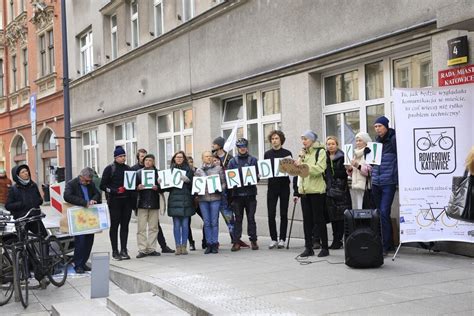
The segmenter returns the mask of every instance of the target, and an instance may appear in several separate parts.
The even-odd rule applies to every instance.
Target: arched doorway
[[[54,171],[58,164],[57,153],[57,145],[54,132],[51,129],[47,128],[40,134],[38,145],[40,152],[40,157],[41,159],[39,163],[39,182],[49,184],[54,181],[53,178]]]
[[[27,164],[27,148],[25,140],[21,135],[17,135],[13,140],[12,142],[10,151],[12,159],[12,166],[15,166],[23,164]]]

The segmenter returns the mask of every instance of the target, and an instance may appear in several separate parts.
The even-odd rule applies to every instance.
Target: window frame
[[[22,61],[23,69],[23,82],[22,80],[23,87],[27,87],[29,82],[28,79],[28,50],[25,46],[25,48],[22,48],[22,55],[23,63]]]
[[[83,167],[92,167],[95,171],[99,173],[99,150],[98,129],[90,129],[92,130],[83,131],[81,136],[83,160]],[[88,134],[89,144],[84,146],[84,134]],[[93,132],[95,135],[95,143],[92,142],[93,138],[92,136]],[[95,153],[95,165],[92,158],[93,154],[91,153]],[[88,153],[88,159],[86,159],[86,153]],[[85,160],[91,160],[90,161]]]
[[[360,131],[371,132],[367,130],[367,109],[371,106],[383,105],[384,115],[391,120],[391,127],[395,127],[393,112],[393,97],[392,93],[394,88],[394,61],[400,59],[428,52],[430,52],[430,59],[432,64],[433,57],[431,49],[428,46],[424,45],[421,47],[382,56],[374,57],[365,60],[361,63],[353,64],[349,65],[325,72],[321,73],[321,90],[322,118],[322,124],[324,139],[328,136],[327,133],[328,128],[327,124],[326,117],[330,115],[340,115],[339,119],[341,123],[340,136],[340,148],[345,144],[345,136],[344,119],[345,113],[359,111],[359,117]],[[358,90],[359,98],[356,100],[326,105],[325,94],[325,78],[350,71],[353,70],[358,70]],[[366,91],[366,65],[381,62],[383,71],[383,97],[367,100]],[[433,84],[434,77],[431,75],[431,84]]]
[[[171,152],[169,156],[170,157],[179,150],[185,151],[187,155],[194,157],[194,137],[193,133],[194,125],[194,111],[191,105],[183,105],[168,110],[156,113],[156,131],[158,155],[157,160],[157,165],[159,169],[168,169],[170,166],[170,161],[168,161],[168,151],[166,147],[166,141],[171,140]],[[159,117],[165,116],[170,115],[172,119],[171,121],[170,130],[166,132],[159,132]],[[184,113],[189,110],[192,111],[192,128],[185,128],[185,117]],[[185,137],[192,136],[191,145],[191,153],[186,152],[185,143]],[[160,152],[160,140],[164,140],[165,144],[164,153],[165,165],[162,165],[162,159]],[[175,130],[175,112],[179,112],[179,125],[180,127],[178,131]],[[175,148],[175,137],[179,137],[181,149]]]
[[[18,90],[17,73],[17,58],[16,54],[14,54],[11,56],[12,66],[12,92],[16,92]]]
[[[154,24],[154,36],[157,37],[161,36],[164,32],[164,15],[163,0],[154,0],[153,6]],[[157,8],[158,4],[160,6],[160,10],[161,22],[160,24],[157,23]],[[159,31],[159,27],[160,25],[161,31],[162,32],[157,32]]]
[[[48,68],[49,74],[55,72],[55,63],[54,44],[54,36],[53,29],[50,29],[45,32],[48,38],[47,54],[48,64]]]
[[[182,19],[183,23],[184,23],[192,19],[195,15],[195,1],[193,0],[182,0]],[[186,2],[190,3],[189,4],[190,11],[189,18],[187,15]]]
[[[126,164],[134,164],[136,153],[138,149],[137,144],[137,124],[135,120],[128,120],[124,121],[118,122],[113,125],[114,136],[113,141],[114,139],[114,146],[122,146],[126,152],[126,158],[127,156]],[[122,131],[122,138],[116,140],[115,129],[121,125]],[[130,124],[132,125],[133,137],[127,139],[127,128]],[[126,144],[130,144],[130,149],[129,151]]]
[[[248,138],[248,129],[250,125],[257,124],[257,129],[258,133],[257,138],[258,145],[257,143],[258,153],[250,152],[250,155],[257,157],[258,159],[262,159],[267,148],[265,148],[266,143],[265,126],[270,124],[274,124],[275,128],[281,128],[282,121],[281,109],[282,111],[281,102],[281,88],[273,85],[268,87],[257,89],[252,89],[231,97],[221,99],[220,106],[220,127],[221,135],[224,135],[224,131],[232,130],[237,124],[238,130],[242,128],[242,137]],[[278,90],[280,107],[280,113],[263,116],[263,93]],[[224,104],[227,102],[236,100],[238,99],[242,99],[242,118],[230,121],[224,121]],[[257,101],[257,118],[248,119],[247,100],[247,96],[256,93]],[[233,148],[231,152],[235,153],[235,148]]]
[[[140,45],[139,38],[140,38],[139,33],[140,28],[139,25],[139,17],[138,13],[139,9],[139,5],[137,0],[132,0],[130,3],[130,8],[131,34],[131,43],[132,49],[136,48]],[[134,22],[136,22],[136,37],[138,38],[135,38],[134,33]],[[136,5],[137,9],[135,13],[133,13],[133,5]]]
[[[93,33],[91,28],[79,36],[80,62],[80,71],[81,75],[84,75],[92,71],[93,71],[93,67],[94,63],[93,58]],[[82,39],[85,38],[85,42],[82,46]],[[86,60],[86,63],[83,61]]]
[[[4,85],[4,59],[2,58],[0,58],[0,97],[4,97],[5,96]]]
[[[111,59],[113,60],[117,58],[118,56],[118,31],[117,14],[113,14],[110,18],[111,40]],[[115,17],[115,26],[113,25],[113,21]]]

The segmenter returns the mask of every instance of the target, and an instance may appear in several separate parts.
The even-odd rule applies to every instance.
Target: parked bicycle
[[[438,145],[441,149],[446,150],[450,150],[448,149],[452,148],[454,143],[452,138],[448,136],[445,136],[446,131],[442,132],[438,134],[431,133],[430,131],[426,131],[427,135],[427,137],[423,137],[419,138],[416,144],[418,149],[422,151],[426,151],[432,147],[436,147]],[[439,136],[434,142],[432,136]]]
[[[65,284],[67,276],[67,271],[69,260],[65,253],[62,245],[56,237],[51,235],[46,237],[40,235],[34,234],[26,229],[27,223],[38,223],[46,215],[42,214],[29,217],[32,212],[41,211],[38,209],[30,209],[25,216],[12,221],[6,221],[15,225],[15,231],[14,238],[3,243],[2,257],[6,267],[1,271],[6,271],[1,283],[11,284],[11,269],[13,272],[13,290],[17,292],[22,305],[26,308],[28,305],[28,296],[31,271],[44,289],[47,285],[46,278],[54,285],[59,287]],[[11,293],[5,291],[5,296],[0,298],[5,301],[4,304],[11,298]],[[8,268],[8,263],[12,265],[14,269]]]
[[[419,209],[419,212],[416,217],[416,220],[419,226],[424,227],[428,227],[435,223],[440,222],[446,227],[454,227],[458,224],[458,220],[453,219],[448,216],[446,212],[446,206],[442,207],[432,207],[432,203],[427,203],[429,208],[425,209]]]

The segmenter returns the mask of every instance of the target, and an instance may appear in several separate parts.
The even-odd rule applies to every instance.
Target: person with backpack
[[[112,258],[117,261],[130,259],[127,248],[129,226],[132,210],[132,197],[130,192],[125,189],[124,184],[124,179],[125,171],[131,171],[129,166],[125,164],[126,158],[125,150],[120,146],[116,146],[114,153],[114,162],[106,167],[103,171],[100,185],[100,189],[106,193],[108,207],[109,209],[111,224],[109,233],[112,249]],[[118,239],[117,237],[120,226],[120,237],[121,251],[118,250]]]
[[[175,251],[168,246],[160,224],[158,221],[158,228],[157,241],[161,248],[161,252],[164,253],[174,253]],[[141,148],[137,150],[136,159],[137,157],[137,163],[131,167],[132,172],[133,171],[137,171],[143,168],[144,166],[144,159],[145,157],[148,153],[146,149],[142,148]],[[136,208],[138,196],[136,192],[132,198],[132,207]]]
[[[327,161],[324,147],[317,141],[318,135],[309,129],[301,135],[301,140],[303,145],[303,149],[299,155],[299,159],[295,161],[295,165],[306,165],[309,170],[309,175],[305,177],[298,176],[297,185],[297,191],[295,198],[295,202],[301,197],[303,216],[303,224],[305,240],[305,250],[299,255],[302,257],[314,256],[313,243],[313,227],[316,225],[321,242],[321,250],[317,257],[325,257],[329,255],[328,244],[328,239],[325,215],[326,184],[324,176],[327,165]]]
[[[230,251],[239,251],[242,246],[240,242],[242,234],[242,225],[244,210],[246,211],[247,219],[247,228],[252,250],[258,250],[259,248],[257,241],[257,228],[255,219],[255,215],[257,203],[256,197],[257,193],[257,189],[256,185],[245,185],[247,186],[235,187],[230,189],[232,200],[231,205],[235,214],[235,225],[233,237],[233,245]],[[238,150],[238,155],[232,158],[228,165],[228,169],[239,169],[240,178],[243,179],[242,174],[242,167],[253,166],[257,169],[257,159],[249,154],[248,149],[248,140],[244,138],[239,138],[236,142],[236,146]]]
[[[339,149],[339,144],[338,139],[334,136],[329,136],[326,138],[327,158],[327,165],[325,178],[326,180],[326,205],[328,216],[332,226],[333,234],[333,241],[329,248],[330,249],[340,249],[343,245],[342,241],[344,233],[344,214],[345,210],[350,209],[352,205],[350,192],[347,179],[348,177],[344,163],[344,152]]]

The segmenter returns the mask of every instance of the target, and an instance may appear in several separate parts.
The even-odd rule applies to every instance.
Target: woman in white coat
[[[348,175],[352,177],[352,205],[353,209],[363,209],[363,199],[364,193],[366,186],[367,178],[370,174],[372,168],[370,164],[366,163],[365,157],[370,150],[367,146],[368,143],[372,141],[370,135],[364,132],[360,132],[355,136],[356,142],[356,148],[354,151],[354,158],[351,162],[351,164],[347,170]],[[370,186],[370,181],[368,181],[368,185]]]

